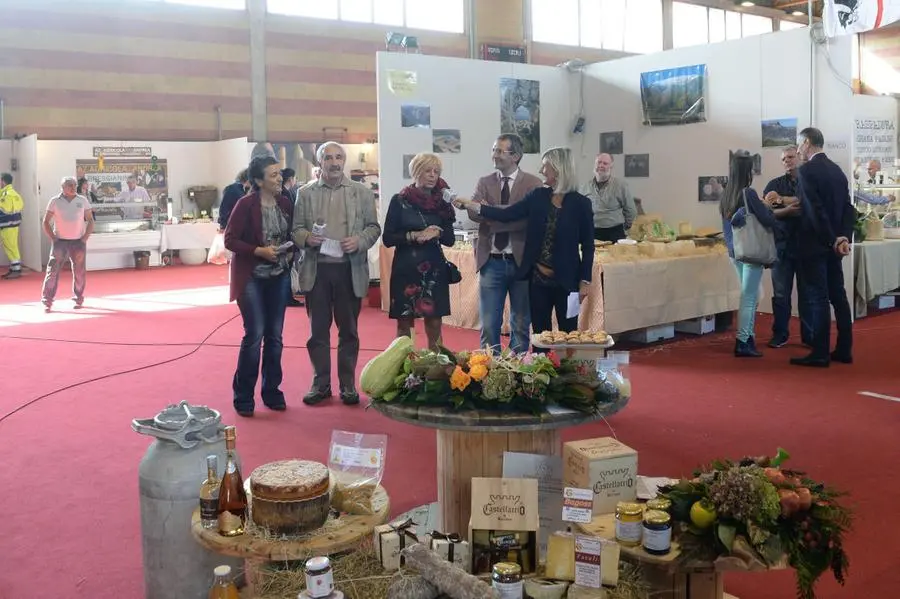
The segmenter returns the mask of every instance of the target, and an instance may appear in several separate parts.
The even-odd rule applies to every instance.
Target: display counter
[[[88,238],[86,264],[88,270],[97,270],[131,268],[135,266],[134,251],[150,251],[150,266],[161,265],[160,250],[160,231],[156,228],[158,219],[158,208],[156,202],[132,202],[110,203],[92,204],[95,221],[94,233]]]
[[[900,240],[890,239],[875,241],[866,241],[853,244],[854,274],[855,278],[854,293],[854,300],[855,316],[858,318],[866,316],[869,303],[877,297],[886,293],[900,288]]]

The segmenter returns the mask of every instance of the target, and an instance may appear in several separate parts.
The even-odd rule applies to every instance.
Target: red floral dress
[[[390,286],[390,299],[389,318],[443,317],[450,314],[449,285],[448,272],[440,245],[451,247],[454,243],[453,222],[434,213],[422,212],[403,200],[398,194],[391,199],[383,231],[383,242],[385,246],[394,248]],[[420,231],[431,225],[441,226],[443,230],[441,238],[424,244],[408,243],[406,233]]]

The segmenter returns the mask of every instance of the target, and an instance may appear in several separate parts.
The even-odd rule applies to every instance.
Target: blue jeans
[[[799,260],[795,254],[787,249],[782,245],[778,245],[778,261],[772,266],[771,273],[773,292],[772,302],[773,324],[773,338],[789,339],[789,324],[792,313],[791,302],[795,276],[799,277]],[[812,338],[812,328],[801,312],[801,339],[805,342],[810,342]],[[804,305],[803,287],[798,283],[798,305]]]
[[[764,269],[762,266],[743,263],[732,259],[741,285],[741,295],[738,316],[737,340],[745,342],[754,335],[755,318],[759,294],[759,287]]]
[[[496,351],[501,349],[500,337],[505,301],[508,293],[510,300],[510,326],[511,330],[510,349],[518,354],[529,350],[529,331],[531,323],[528,281],[515,279],[517,268],[515,260],[490,257],[480,271],[480,315],[482,327],[480,339],[481,347],[490,347]]]
[[[233,378],[233,401],[236,409],[252,410],[254,406],[254,392],[260,369],[260,350],[262,345],[262,399],[266,405],[282,405],[285,397],[279,388],[283,377],[281,361],[283,348],[282,334],[286,307],[290,286],[290,275],[285,273],[279,276],[267,279],[251,278],[237,301],[243,321],[245,332],[241,342],[236,371]]]

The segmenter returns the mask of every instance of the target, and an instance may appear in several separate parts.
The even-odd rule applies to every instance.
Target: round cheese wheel
[[[254,470],[250,476],[251,493],[254,498],[259,498],[280,501],[299,500],[311,498],[326,493],[329,488],[329,470],[325,465],[314,461],[298,460],[283,460],[262,465]]]

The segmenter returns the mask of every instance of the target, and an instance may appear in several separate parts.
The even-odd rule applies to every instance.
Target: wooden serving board
[[[297,537],[267,538],[249,532],[235,537],[224,537],[215,530],[204,529],[201,525],[199,508],[193,512],[191,523],[191,534],[204,547],[219,554],[246,558],[273,561],[283,561],[300,560],[313,556],[327,556],[354,549],[362,540],[372,535],[375,527],[387,521],[390,511],[390,499],[384,487],[378,486],[373,497],[374,514],[366,516],[342,514],[338,517],[331,516],[322,528]]]

